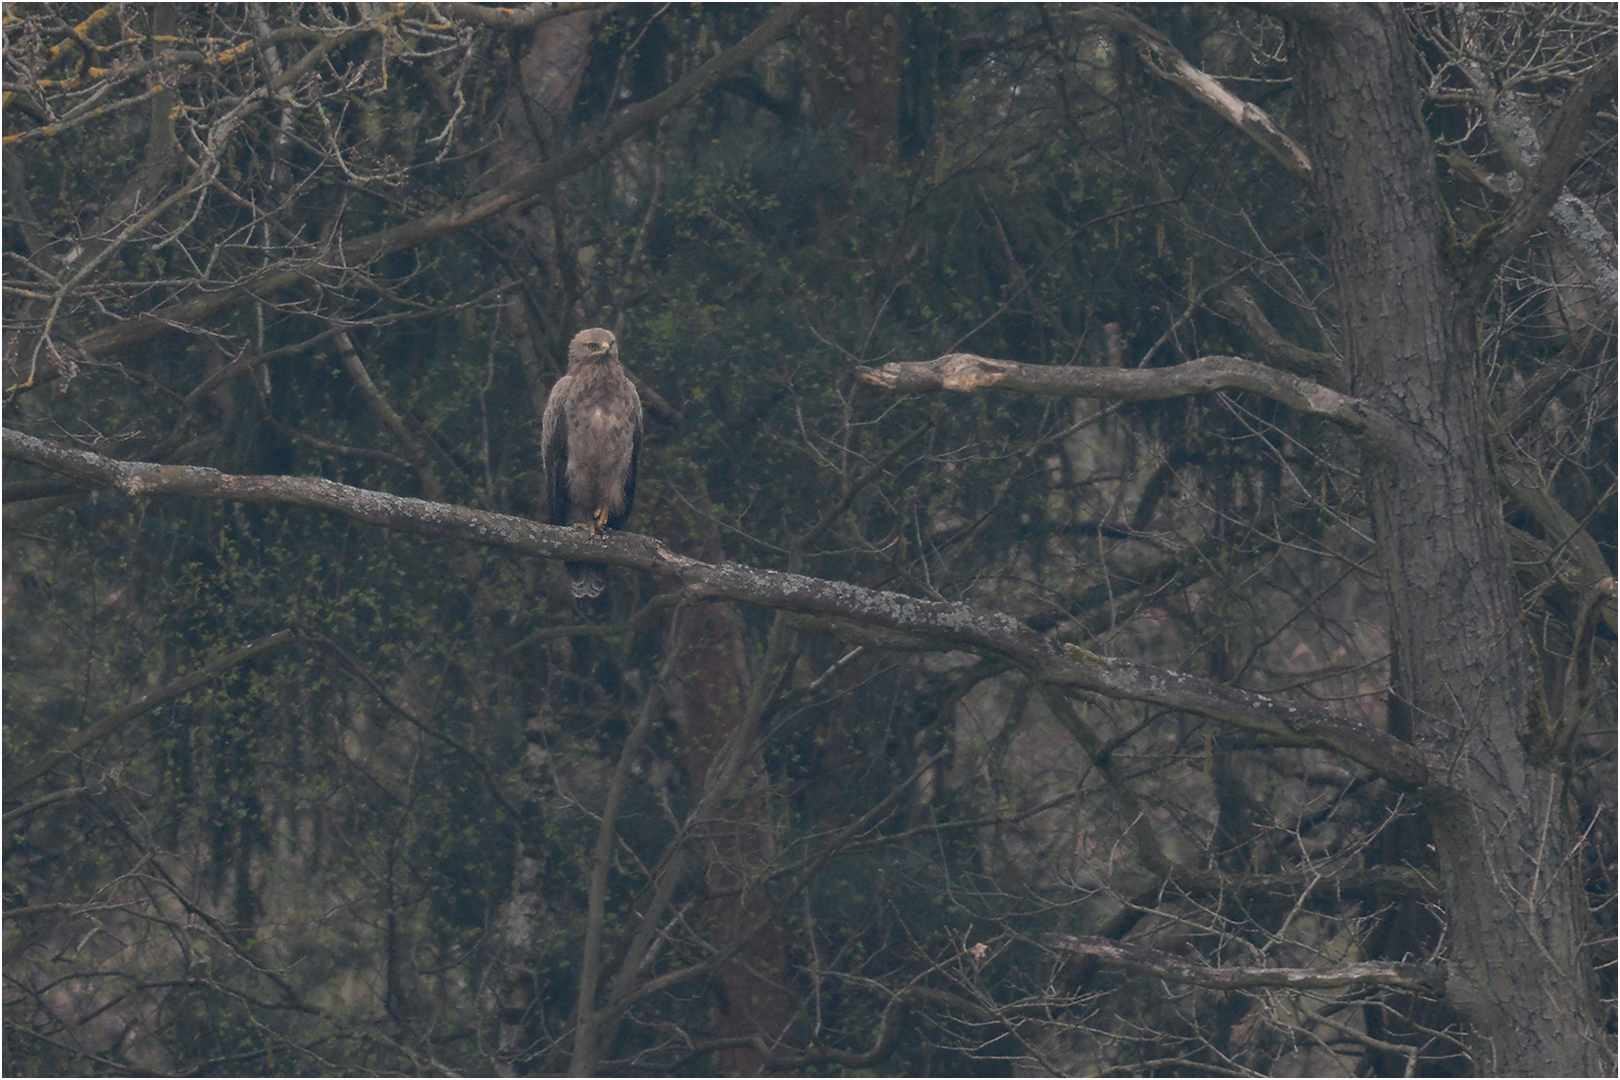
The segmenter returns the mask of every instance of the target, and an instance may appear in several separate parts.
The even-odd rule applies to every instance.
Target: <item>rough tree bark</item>
[[[1322,224],[1339,301],[1353,393],[1396,420],[1386,435],[1399,444],[1368,449],[1364,474],[1393,615],[1391,635],[1402,683],[1397,690],[1413,714],[1416,736],[1431,762],[1446,762],[1422,792],[1435,834],[1453,963],[1445,999],[1474,1026],[1473,1055],[1479,1070],[1508,1075],[1598,1076],[1611,1072],[1585,952],[1590,929],[1556,763],[1533,760],[1526,747],[1543,721],[1507,556],[1505,527],[1490,469],[1475,343],[1476,289],[1454,276],[1445,259],[1447,242],[1430,138],[1418,110],[1420,86],[1410,41],[1398,13],[1384,6],[1337,5],[1296,9],[1295,60]]]

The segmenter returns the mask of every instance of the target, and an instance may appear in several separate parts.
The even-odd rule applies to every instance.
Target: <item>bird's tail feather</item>
[[[583,563],[566,562],[565,566],[573,597],[577,600],[591,600],[600,596],[606,588],[606,569],[600,565]]]

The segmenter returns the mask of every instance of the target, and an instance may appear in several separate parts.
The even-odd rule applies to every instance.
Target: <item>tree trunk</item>
[[[715,1034],[721,1040],[761,1039],[768,1047],[783,1036],[795,1003],[786,988],[788,969],[786,938],[761,879],[777,852],[768,773],[757,751],[733,767],[720,760],[723,750],[740,737],[744,754],[758,741],[745,680],[740,615],[731,604],[711,603],[677,611],[671,618],[668,637],[679,656],[678,673],[665,690],[681,737],[681,758],[691,792],[701,796],[711,784],[724,783],[727,789],[695,832],[703,862],[706,898],[698,917],[711,946],[722,951],[735,943],[738,934],[759,927],[740,954],[720,967],[711,980]],[[721,1076],[762,1076],[764,1063],[751,1047],[739,1045],[719,1049],[713,1065]]]
[[[1356,394],[1391,417],[1397,448],[1366,446],[1366,486],[1392,609],[1392,645],[1416,737],[1438,769],[1421,796],[1433,829],[1446,903],[1452,971],[1446,1001],[1473,1027],[1471,1049],[1478,1070],[1506,1075],[1603,1076],[1612,1070],[1586,957],[1589,921],[1556,767],[1533,760],[1525,745],[1536,726],[1539,700],[1507,556],[1505,527],[1490,471],[1475,345],[1475,311],[1444,261],[1444,216],[1434,172],[1434,150],[1418,108],[1420,87],[1415,58],[1399,13],[1380,5],[1297,8],[1296,84],[1304,102],[1321,219],[1339,300],[1344,345]]]
[[[854,168],[888,164],[893,153],[897,130],[901,76],[901,9],[893,6],[854,4],[823,4],[811,6],[799,30],[809,52],[805,75],[813,119],[820,125],[847,119],[851,131],[850,158]]]
[[[783,1038],[796,1003],[787,990],[788,952],[784,928],[760,880],[778,852],[769,773],[758,749],[757,715],[751,700],[741,614],[732,603],[707,603],[678,608],[667,621],[666,646],[677,659],[664,693],[679,734],[679,756],[693,802],[703,799],[716,784],[722,788],[695,832],[707,896],[697,917],[712,948],[724,950],[736,943],[739,934],[754,930],[751,941],[712,976],[714,1036],[722,1040],[760,1040],[770,1048]],[[691,555],[716,564],[724,561],[721,538],[711,516],[661,502],[652,510],[667,538]],[[764,1072],[762,1058],[748,1045],[720,1048],[712,1065],[721,1076],[760,1076]],[[684,469],[678,486],[706,513],[709,509],[706,489],[696,469]]]

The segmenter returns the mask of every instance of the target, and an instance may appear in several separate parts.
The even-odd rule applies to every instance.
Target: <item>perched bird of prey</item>
[[[568,371],[552,388],[542,417],[542,458],[550,524],[588,527],[593,537],[601,528],[623,529],[632,508],[642,439],[642,409],[639,396],[621,363],[614,333],[595,327],[576,334],[568,349]],[[601,565],[567,562],[565,566],[573,595],[578,601],[600,597],[606,585],[606,569]]]

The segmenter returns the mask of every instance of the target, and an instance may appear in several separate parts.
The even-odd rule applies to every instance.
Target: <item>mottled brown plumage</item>
[[[542,418],[542,456],[548,504],[548,520],[555,525],[576,525],[589,528],[593,536],[602,528],[622,529],[629,517],[635,490],[642,435],[642,411],[639,397],[619,359],[615,336],[603,328],[580,331],[569,345],[568,371],[551,390]],[[607,580],[604,566],[569,561],[565,566],[575,599],[593,599],[603,592]]]

